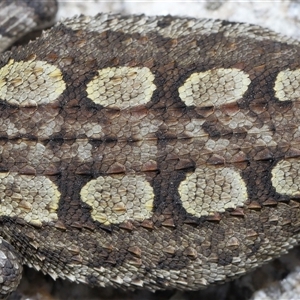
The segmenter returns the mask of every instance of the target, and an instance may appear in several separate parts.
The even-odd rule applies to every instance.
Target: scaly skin
[[[16,288],[20,277],[21,265],[26,264],[51,275],[95,286],[109,286],[129,288],[196,290],[238,276],[284,253],[299,242],[299,197],[300,183],[298,171],[300,164],[299,130],[300,118],[300,47],[298,42],[259,27],[222,21],[187,19],[171,17],[122,16],[101,14],[94,18],[82,17],[67,20],[44,33],[39,40],[0,55],[0,199],[0,236],[9,244],[6,250],[18,260],[12,270],[14,281],[1,287],[3,296]]]

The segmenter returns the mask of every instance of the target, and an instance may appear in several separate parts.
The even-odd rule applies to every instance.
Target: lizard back
[[[0,233],[21,255],[23,262],[52,276],[95,285],[128,288],[144,287],[151,290],[175,288],[192,291],[237,276],[285,252],[299,242],[299,233],[300,99],[300,48],[298,42],[256,26],[221,21],[188,19],[169,17],[122,16],[101,14],[94,18],[82,17],[66,20],[26,46],[16,48],[0,56]]]

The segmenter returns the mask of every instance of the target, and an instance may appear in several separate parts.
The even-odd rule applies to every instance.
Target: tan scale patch
[[[180,98],[189,106],[194,105],[199,107],[214,106],[218,106],[235,101],[241,98],[248,88],[250,81],[248,74],[238,69],[233,68],[229,69],[220,68],[215,70],[209,70],[205,72],[193,73],[178,90]]]
[[[0,99],[7,101],[9,104],[23,106],[34,106],[51,103],[55,101],[62,94],[66,87],[66,85],[62,77],[61,71],[55,66],[50,64],[45,61],[34,60],[15,62],[12,58],[8,63],[0,69]]]
[[[287,69],[278,73],[275,83],[274,89],[275,91],[275,96],[281,101],[286,101],[290,100],[293,101],[300,100],[300,69],[294,70]]]
[[[59,219],[58,218],[57,213],[59,198],[60,200],[60,193],[57,188],[57,187],[50,179],[45,176],[20,175],[14,171],[10,173],[0,173],[0,199],[1,203],[0,208],[0,216],[18,217],[23,218],[26,222],[38,225],[42,225],[42,222],[47,222]]]
[[[139,175],[119,175],[107,176],[100,176],[94,180],[89,181],[82,189],[80,193],[82,201],[91,206],[92,210],[91,215],[93,219],[107,225],[113,223],[120,223],[126,220],[131,219],[142,221],[152,216],[152,212],[154,196],[153,190],[149,183],[146,180],[145,176]]]
[[[92,81],[87,86],[88,97],[97,104],[103,105],[105,107],[121,109],[124,109],[139,105],[145,104],[149,102],[156,87],[153,83],[154,79],[154,76],[149,69],[145,67],[141,68],[133,67],[120,67],[106,68],[98,71],[98,75],[94,77]]]
[[[224,167],[220,168],[214,167],[206,167],[204,168],[197,168],[194,172],[187,175],[185,180],[179,185],[179,192],[183,206],[187,212],[197,217],[206,216],[216,212],[223,212],[229,208],[235,208],[238,206],[242,207],[247,199],[247,191],[245,183],[239,173],[232,168]]]
[[[271,179],[273,187],[275,188],[278,193],[291,196],[300,195],[300,159],[294,159],[284,159],[278,162],[272,170],[272,179]]]

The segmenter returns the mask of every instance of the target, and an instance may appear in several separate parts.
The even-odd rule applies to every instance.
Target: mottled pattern
[[[20,256],[19,261],[51,275],[97,286],[110,286],[128,288],[196,290],[240,275],[284,253],[299,242],[298,166],[300,138],[300,103],[297,97],[299,91],[300,43],[259,27],[222,21],[186,19],[171,17],[122,16],[101,14],[94,18],[82,17],[67,20],[46,32],[36,41],[0,56],[0,190],[2,199],[0,233]],[[291,193],[289,187],[297,190]]]

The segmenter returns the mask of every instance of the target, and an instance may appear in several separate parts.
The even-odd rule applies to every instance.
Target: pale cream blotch
[[[210,166],[212,167],[197,168],[194,173],[187,174],[186,179],[182,181],[179,187],[179,192],[183,206],[187,212],[197,217],[206,216],[218,212],[224,212],[226,209],[231,208],[242,207],[247,199],[247,191],[245,183],[237,170],[227,167],[218,167]]]
[[[292,159],[284,159],[279,161],[272,170],[272,184],[278,193],[291,196],[300,195],[300,159],[294,158]]]
[[[293,101],[300,100],[300,69],[292,70],[288,69],[278,73],[275,83],[274,89],[275,91],[275,96],[281,101],[286,101],[290,100]]]
[[[66,85],[62,77],[61,71],[55,66],[50,64],[45,61],[34,60],[15,62],[12,58],[7,64],[0,69],[0,99],[8,102],[9,104],[21,106],[35,106],[43,104],[48,104],[56,101],[66,88]]]
[[[57,220],[57,214],[58,204],[60,197],[60,193],[57,187],[50,179],[45,176],[19,175],[17,172],[6,173],[0,173],[0,201],[1,199],[0,212],[0,216],[18,217],[23,219],[27,222],[36,225],[42,225],[42,222],[48,222]]]
[[[144,175],[124,175],[118,174],[111,176],[100,176],[97,178],[88,182],[82,189],[80,193],[82,201],[92,207],[91,215],[93,219],[107,225],[112,224],[120,223],[131,219],[139,221],[152,217],[152,212],[154,196],[153,190]]]
[[[236,68],[228,69],[221,68],[213,70],[209,70],[205,72],[193,73],[178,90],[180,98],[184,101],[187,106],[195,105],[195,106],[199,107],[218,106],[236,101],[244,96],[242,95],[247,91],[250,81],[248,74]]]
[[[120,67],[106,68],[98,71],[98,75],[94,77],[92,81],[88,83],[87,88],[88,97],[94,102],[109,108],[124,109],[145,104],[149,102],[156,87],[153,83],[154,79],[154,76],[149,69],[145,67],[141,68],[133,67]]]

